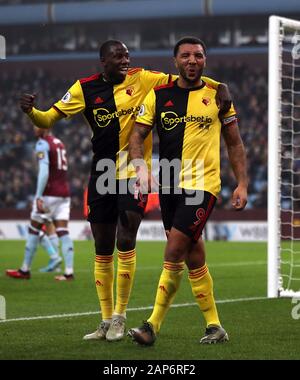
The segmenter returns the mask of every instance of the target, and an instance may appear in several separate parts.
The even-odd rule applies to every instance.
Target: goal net
[[[275,16],[271,16],[269,20],[269,59],[268,140],[268,297],[300,297],[300,21]]]

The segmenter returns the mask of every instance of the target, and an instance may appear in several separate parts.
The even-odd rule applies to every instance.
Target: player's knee
[[[119,251],[125,252],[134,249],[136,244],[136,238],[135,234],[122,234],[120,237],[120,234],[117,238],[117,247]]]
[[[95,239],[95,250],[96,254],[103,255],[112,255],[114,251],[114,247],[111,243],[106,241],[102,239]]]
[[[174,244],[167,244],[166,250],[165,253],[165,260],[168,261],[175,262],[184,261],[186,257],[187,250],[183,247],[179,246],[177,246]]]

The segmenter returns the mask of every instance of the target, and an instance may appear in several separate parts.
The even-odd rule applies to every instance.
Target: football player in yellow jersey
[[[185,37],[177,42],[174,49],[174,59],[180,77],[172,83],[154,88],[147,96],[144,101],[129,142],[130,159],[136,160],[138,183],[141,191],[147,190],[148,182],[147,168],[143,161],[143,142],[155,124],[159,135],[160,167],[160,200],[163,222],[168,238],[164,256],[163,270],[158,284],[154,308],[150,317],[141,327],[130,329],[129,334],[133,340],[142,345],[152,345],[179,287],[185,264],[187,264],[192,291],[206,321],[205,335],[201,338],[200,343],[217,343],[227,341],[228,336],[219,319],[213,293],[213,282],[205,261],[205,253],[201,233],[214,206],[220,187],[220,134],[224,137],[228,152],[229,159],[238,184],[232,196],[233,207],[238,210],[243,209],[247,202],[247,178],[245,149],[239,133],[235,110],[232,105],[229,111],[221,116],[215,101],[215,90],[207,86],[202,76],[206,61],[206,48],[202,41],[194,37]],[[173,170],[166,173],[166,162],[180,162]],[[169,183],[165,182],[168,177]]]
[[[100,47],[100,61],[103,68],[103,72],[75,82],[62,99],[54,104],[52,108],[45,112],[39,110],[34,107],[34,96],[29,94],[21,95],[21,108],[28,115],[35,125],[41,128],[50,128],[55,122],[64,117],[68,118],[82,112],[92,131],[93,157],[88,192],[89,220],[95,242],[95,281],[103,320],[96,331],[84,336],[84,340],[95,339],[120,340],[124,336],[126,315],[126,310],[134,278],[136,263],[135,245],[137,231],[141,221],[148,196],[134,197],[134,188],[127,190],[130,178],[136,175],[133,167],[127,167],[128,139],[134,125],[135,116],[140,110],[140,104],[149,91],[155,86],[168,83],[172,78],[167,74],[149,71],[139,68],[129,69],[130,62],[128,49],[121,41],[109,40]],[[220,109],[227,108],[230,103],[230,96],[225,86],[207,78],[211,85],[217,87],[220,94]],[[118,259],[116,294],[116,305],[114,305],[113,289],[114,275],[113,255],[116,240]],[[145,142],[145,160],[150,166],[152,141],[150,134]]]

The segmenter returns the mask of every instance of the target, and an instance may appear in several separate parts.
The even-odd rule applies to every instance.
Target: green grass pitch
[[[199,339],[204,334],[205,324],[200,311],[193,299],[186,272],[172,307],[169,312],[154,347],[140,347],[134,344],[127,338],[122,341],[111,343],[104,341],[83,341],[82,337],[96,328],[100,320],[93,276],[94,252],[92,241],[75,242],[75,282],[54,282],[54,273],[44,274],[38,272],[39,267],[46,265],[48,259],[46,254],[39,248],[34,261],[31,280],[15,280],[5,276],[5,268],[19,268],[23,259],[24,241],[0,241],[0,294],[6,298],[6,321],[0,323],[0,359],[48,359],[153,360],[159,359],[178,360],[225,359],[300,359],[300,321],[292,318],[292,310],[295,305],[290,299],[266,299],[267,277],[267,248],[265,243],[247,243],[207,242],[207,261],[214,280],[215,297],[217,301],[220,318],[230,337],[230,342],[220,345],[208,346],[199,344]],[[162,268],[164,243],[148,242],[139,242],[137,248],[137,269],[135,282],[127,313],[127,327],[134,327],[140,325],[142,320],[148,317],[154,301],[157,282]],[[39,316],[43,318],[32,319]]]

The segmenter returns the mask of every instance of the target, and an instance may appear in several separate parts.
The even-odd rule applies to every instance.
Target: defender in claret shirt
[[[95,242],[95,282],[103,320],[96,331],[84,336],[84,340],[99,339],[114,341],[122,339],[125,332],[126,310],[134,278],[136,263],[136,234],[143,216],[147,200],[147,194],[135,199],[132,180],[136,177],[135,168],[127,165],[128,140],[143,99],[153,87],[169,83],[172,79],[170,75],[137,68],[129,69],[130,62],[128,49],[121,41],[109,40],[100,47],[100,62],[103,68],[103,72],[77,81],[62,98],[52,108],[45,112],[40,111],[33,107],[34,96],[29,94],[22,95],[21,106],[37,127],[49,128],[58,120],[64,117],[71,117],[79,113],[83,114],[92,131],[93,158],[88,189],[88,217]],[[218,88],[221,108],[227,108],[230,103],[230,97],[225,86],[207,78],[211,85]],[[116,242],[118,258],[116,293],[116,304],[114,305],[113,289],[114,275],[113,254]],[[144,157],[150,170],[152,142],[151,133],[145,141]],[[102,180],[106,175],[107,181]]]
[[[13,269],[6,270],[6,274],[10,277],[18,279],[30,279],[31,275],[30,271],[32,262],[36,251],[43,225],[53,221],[56,231],[61,243],[61,247],[65,263],[65,270],[63,275],[56,276],[55,279],[59,281],[68,281],[74,279],[73,258],[74,254],[73,243],[69,235],[68,224],[70,213],[70,192],[67,177],[67,169],[68,167],[65,147],[61,140],[50,134],[48,130],[43,130],[35,127],[35,133],[38,138],[35,148],[36,155],[39,163],[39,168],[36,193],[31,214],[31,218],[25,250],[24,260],[21,268],[17,270]],[[55,248],[49,252],[50,256],[50,260],[48,265],[43,271],[52,271],[59,266],[62,260]]]

